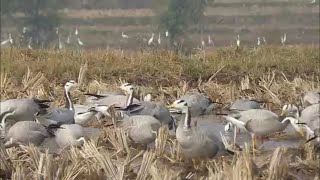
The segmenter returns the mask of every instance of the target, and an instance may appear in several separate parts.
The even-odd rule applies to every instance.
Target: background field
[[[201,42],[201,37],[207,41],[207,35],[211,35],[214,40],[216,46],[228,46],[235,43],[236,34],[240,34],[243,45],[252,47],[256,45],[258,35],[266,38],[268,44],[280,44],[280,37],[283,33],[287,33],[287,44],[318,44],[319,40],[319,3],[312,4],[308,1],[303,0],[287,1],[281,0],[265,1],[255,0],[251,1],[237,0],[224,1],[220,0],[210,4],[205,13],[205,23],[202,36],[198,27],[193,27],[189,36],[194,47],[199,46]],[[157,38],[159,31],[162,35],[162,47],[166,47],[168,43],[164,35],[165,30],[158,30],[158,24],[152,3],[145,1],[138,2],[121,1],[115,6],[109,1],[95,1],[87,1],[89,5],[85,8],[81,8],[81,2],[67,2],[65,8],[60,10],[62,19],[62,39],[66,40],[66,38],[70,32],[74,33],[74,28],[78,25],[80,32],[80,37],[85,44],[85,48],[92,48],[96,47],[103,48],[109,47],[120,48],[145,48],[147,40],[151,37],[151,33],[154,32]],[[16,35],[21,32],[22,26],[17,27],[23,20],[23,14],[17,14],[15,21],[2,19],[1,26],[3,38],[6,38],[9,31]],[[128,41],[121,39],[121,32],[123,31],[131,37]]]
[[[44,50],[37,51],[26,49],[5,49],[1,51],[1,99],[21,97],[34,97],[54,100],[54,105],[63,105],[63,83],[70,79],[80,82],[80,92],[72,93],[74,103],[83,102],[84,98],[83,92],[90,92],[94,93],[98,90],[114,89],[124,82],[129,82],[137,85],[140,93],[151,93],[155,100],[168,104],[189,90],[199,89],[207,94],[211,99],[228,105],[237,98],[248,97],[268,102],[264,106],[277,114],[284,103],[299,103],[303,94],[310,90],[320,89],[320,82],[319,53],[318,48],[305,46],[289,47],[279,47],[267,46],[255,50],[247,48],[236,51],[232,48],[222,48],[210,53],[201,53],[189,58],[165,51],[124,52],[115,50],[60,51]],[[10,177],[14,179],[87,179],[91,178],[102,179],[109,177],[116,179],[187,179],[228,179],[232,180],[253,179],[317,179],[319,175],[319,152],[315,151],[311,143],[305,144],[303,139],[294,134],[279,136],[274,135],[271,140],[276,149],[265,146],[266,150],[259,149],[254,157],[249,147],[244,145],[242,151],[234,150],[237,155],[227,155],[215,158],[192,162],[184,159],[175,138],[170,137],[164,128],[160,132],[155,146],[146,151],[142,148],[136,147],[124,140],[122,131],[111,126],[107,127],[92,120],[87,126],[102,128],[102,133],[99,137],[85,143],[83,148],[74,148],[53,154],[40,148],[30,146],[5,150],[0,142],[0,177]],[[215,118],[209,118],[213,123],[219,120]],[[282,141],[295,143],[294,147]],[[107,124],[112,122],[108,119]]]

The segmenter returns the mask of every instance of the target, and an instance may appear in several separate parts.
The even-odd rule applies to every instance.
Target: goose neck
[[[4,112],[0,117],[1,121],[1,125],[2,131],[1,132],[1,136],[5,136],[6,124],[6,119],[10,116],[14,114],[14,112]]]
[[[130,106],[133,102],[133,91],[129,91],[128,95],[127,96],[126,106]]]
[[[71,95],[70,91],[69,91],[66,89],[65,88],[64,94],[66,101],[65,108],[70,109],[68,110],[74,111],[74,106],[71,99]]]
[[[189,108],[185,111],[182,112],[185,114],[184,124],[184,128],[189,129],[191,128],[191,114]]]

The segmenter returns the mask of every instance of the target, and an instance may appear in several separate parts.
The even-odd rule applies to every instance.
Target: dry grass
[[[168,102],[190,90],[197,88],[205,92],[211,99],[230,104],[235,98],[250,97],[268,101],[267,107],[275,110],[287,102],[299,102],[302,94],[306,91],[320,88],[319,76],[320,70],[318,63],[319,57],[318,49],[301,47],[287,48],[267,47],[259,50],[244,49],[239,52],[229,49],[218,49],[213,52],[200,53],[192,58],[182,57],[170,52],[146,52],[142,53],[132,52],[104,51],[100,50],[80,52],[65,51],[61,52],[47,51],[33,51],[17,49],[1,50],[1,99],[31,96],[54,99],[56,105],[62,105],[62,83],[69,79],[73,79],[81,82],[81,90],[93,92],[99,90],[116,88],[121,82],[126,81],[139,85],[138,89],[141,94],[150,93],[159,101]],[[310,145],[301,146],[297,149],[291,148],[278,148],[271,152],[258,152],[254,159],[248,146],[233,156],[222,156],[212,160],[208,160],[192,163],[183,158],[176,140],[170,137],[166,128],[161,128],[154,146],[147,150],[134,147],[127,139],[124,131],[117,127],[101,127],[101,125],[93,125],[103,128],[103,132],[100,137],[86,142],[82,148],[73,148],[63,151],[59,154],[52,154],[31,145],[26,147],[5,149],[0,142],[0,177],[10,177],[14,179],[95,179],[148,179],[282,179],[316,178],[320,169],[319,156]],[[79,92],[75,92],[73,96],[77,102],[82,101],[83,97]]]

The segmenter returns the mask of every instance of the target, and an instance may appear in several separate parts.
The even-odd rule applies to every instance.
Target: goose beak
[[[173,104],[169,105],[166,107],[170,109],[171,108],[175,108],[175,105]]]
[[[282,110],[281,114],[279,115],[281,116],[283,116],[288,113],[287,112],[286,110]]]

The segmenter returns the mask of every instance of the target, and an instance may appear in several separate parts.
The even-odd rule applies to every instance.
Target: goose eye
[[[185,102],[184,100],[179,100],[177,103],[179,104]]]

